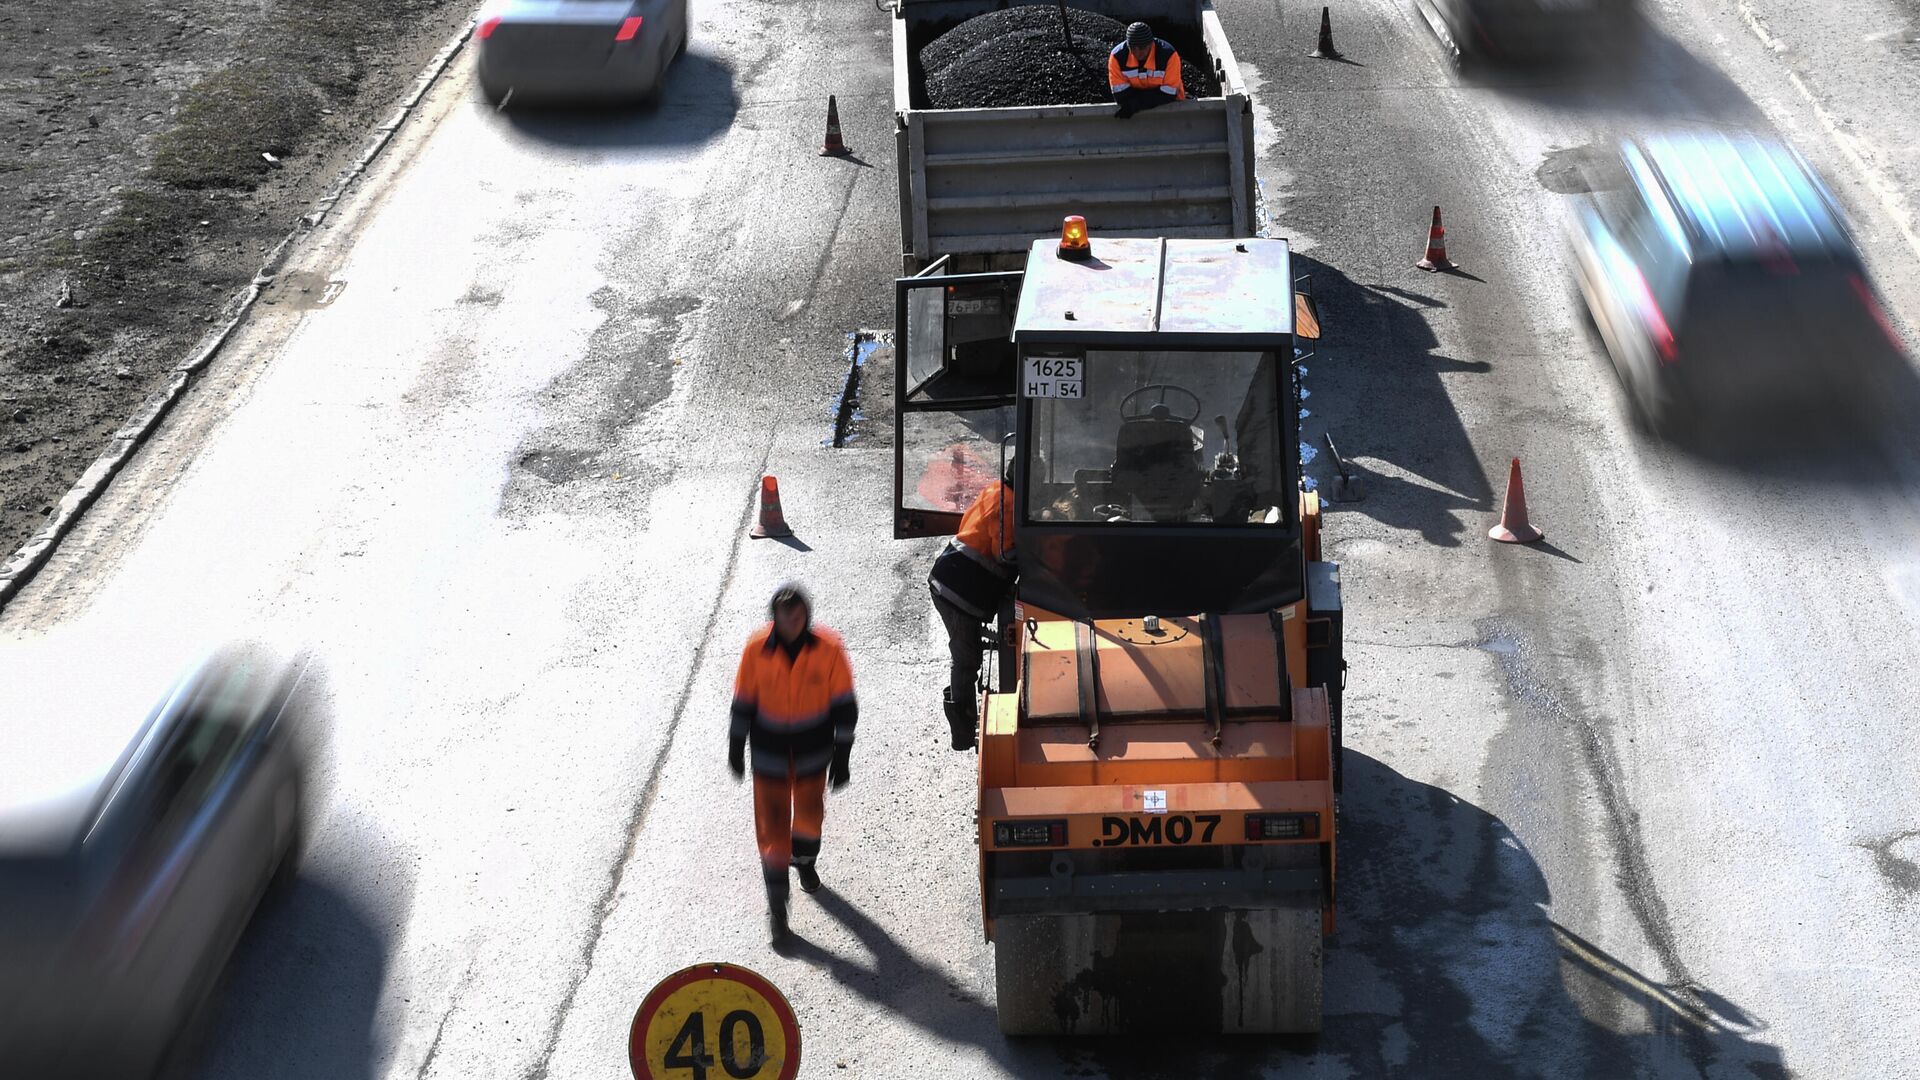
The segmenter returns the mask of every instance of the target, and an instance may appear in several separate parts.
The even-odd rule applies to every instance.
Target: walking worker
[[[986,623],[994,617],[1015,576],[1012,528],[1013,492],[1009,482],[1016,464],[1010,459],[1005,476],[984,489],[963,515],[957,533],[933,563],[929,576],[933,605],[946,628],[950,654],[950,683],[943,691],[943,706],[950,728],[952,750],[971,750],[976,744],[977,701],[975,692],[983,657],[982,637]]]
[[[1108,67],[1110,89],[1119,106],[1115,115],[1122,119],[1172,101],[1186,99],[1181,59],[1170,43],[1155,36],[1151,28],[1145,22],[1134,22],[1127,27],[1125,39],[1110,51]]]
[[[747,746],[751,743],[756,838],[768,894],[771,937],[778,942],[788,931],[789,865],[796,870],[803,890],[811,894],[821,886],[815,863],[820,850],[826,786],[838,791],[846,785],[857,714],[850,662],[840,636],[832,630],[812,623],[812,601],[798,585],[788,583],[775,592],[770,603],[771,622],[750,636],[739,662],[731,711],[729,767],[737,779],[745,775]]]

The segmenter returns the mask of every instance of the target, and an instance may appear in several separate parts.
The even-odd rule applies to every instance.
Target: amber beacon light
[[[1084,216],[1073,215],[1065,218],[1063,222],[1060,241],[1057,250],[1058,257],[1077,261],[1090,259],[1092,255]]]

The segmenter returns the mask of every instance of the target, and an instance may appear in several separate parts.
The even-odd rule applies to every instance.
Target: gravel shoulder
[[[219,0],[11,0],[0,6],[0,558],[23,544],[120,426],[233,306],[262,260],[357,153],[429,57],[471,16],[476,0],[330,0],[326,4]]]

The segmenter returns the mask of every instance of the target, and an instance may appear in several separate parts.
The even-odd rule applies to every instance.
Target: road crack
[[[627,824],[625,846],[593,908],[591,936],[578,969],[571,976],[542,1043],[539,1063],[523,1074],[524,1080],[550,1080],[551,1063],[566,1019],[583,984],[595,966],[598,948],[604,939],[606,924],[620,893],[627,868],[635,862],[639,838],[660,790],[662,775],[713,637],[711,631],[733,585],[744,541],[737,541],[731,548],[717,593],[704,622],[710,631],[700,639],[679,692],[660,747],[655,756]],[[759,490],[757,485],[743,504],[732,535],[744,538],[755,510]],[[756,475],[765,475],[775,441],[769,436]]]

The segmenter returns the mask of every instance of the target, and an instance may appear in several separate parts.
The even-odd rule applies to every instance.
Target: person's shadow
[[[1413,781],[1365,754],[1348,751],[1340,830],[1339,931],[1326,942],[1325,1027],[1318,1037],[1209,1037],[1201,1039],[1009,1038],[998,1032],[993,1004],[904,948],[889,930],[825,886],[815,898],[871,954],[872,962],[855,962],[797,937],[782,952],[819,967],[863,1001],[897,1014],[944,1043],[977,1046],[1007,1073],[1023,1076],[1102,1076],[1132,1080],[1205,1076],[1317,1076],[1336,1066],[1344,1075],[1497,1077],[1744,1076],[1767,1078],[1787,1075],[1777,1049],[1752,1038],[1766,1026],[1708,987],[1670,984],[1631,966],[1547,915],[1550,892],[1540,868],[1503,821],[1441,788]]]

